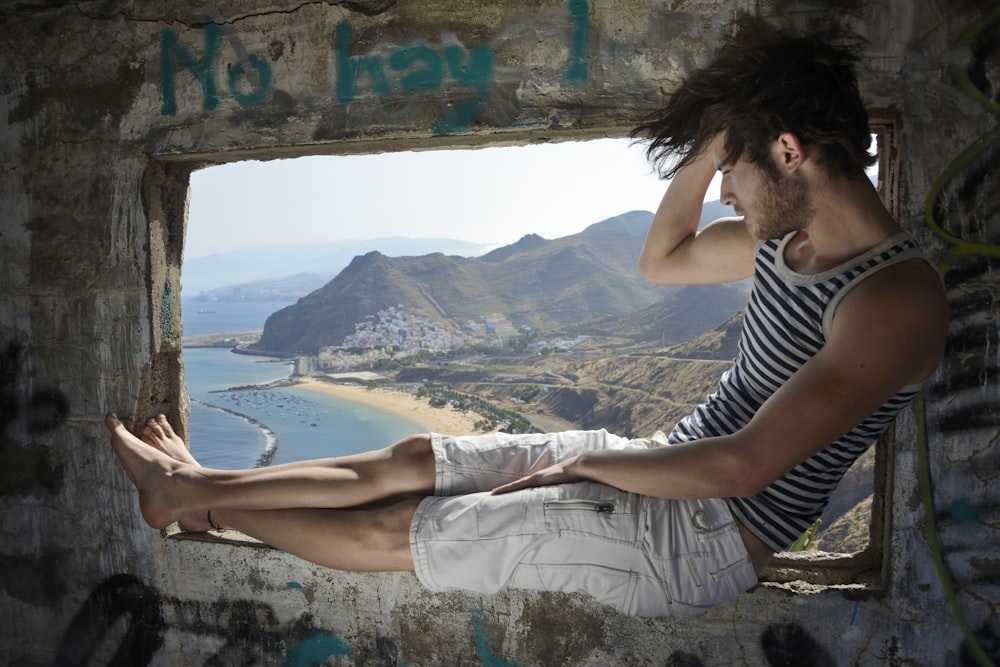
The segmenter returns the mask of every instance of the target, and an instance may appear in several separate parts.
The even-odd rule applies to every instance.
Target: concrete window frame
[[[149,413],[164,412],[186,440],[190,410],[184,380],[181,336],[168,334],[171,329],[180,332],[180,312],[166,312],[162,295],[174,290],[180,295],[181,261],[186,230],[190,175],[196,170],[229,162],[250,159],[264,160],[322,154],[316,147],[288,148],[279,150],[241,151],[219,155],[188,155],[160,156],[152,159],[143,184],[144,201],[150,226],[148,281],[155,358],[165,370],[150,379],[151,388],[142,392],[141,402],[153,407]],[[892,499],[892,455],[897,443],[897,430],[894,426],[881,436],[875,445],[873,496],[868,544],[860,552],[849,554],[815,551],[778,553],[760,578],[764,586],[807,587],[813,592],[817,586],[853,590],[860,594],[881,592],[888,580],[889,548]],[[870,124],[877,141],[879,193],[891,214],[898,219],[899,211],[898,180],[898,131],[894,113],[873,114]],[[259,548],[271,547],[239,532],[186,533],[175,524],[161,532],[169,539],[220,543]],[[462,143],[442,143],[434,139],[385,144],[385,152],[418,149],[470,148],[518,143],[517,139],[504,134],[495,142],[479,136]],[[373,152],[371,146],[336,145],[327,154],[347,155]],[[589,134],[564,138],[575,141],[612,136],[606,132],[599,137]],[[519,143],[533,143],[538,138],[524,137]]]

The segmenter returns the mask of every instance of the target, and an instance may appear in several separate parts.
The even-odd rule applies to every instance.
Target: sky
[[[362,156],[315,156],[264,162],[244,161],[202,169],[192,174],[185,261],[232,250],[299,243],[370,239],[397,236],[413,238],[443,237],[497,246],[509,244],[532,232],[549,239],[573,234],[594,223],[633,210],[655,211],[666,187],[645,160],[644,147],[621,138],[590,141],[460,150],[388,153]],[[718,199],[718,177],[705,199]]]

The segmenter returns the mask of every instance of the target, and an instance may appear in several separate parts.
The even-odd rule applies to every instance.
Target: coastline
[[[364,405],[386,411],[419,425],[428,431],[452,435],[474,434],[483,432],[474,426],[477,416],[473,413],[464,413],[451,406],[441,408],[431,407],[427,401],[418,398],[406,392],[380,387],[372,388],[350,384],[336,384],[311,378],[296,378],[296,386],[328,395],[339,399]]]
[[[264,447],[255,464],[255,468],[265,467],[270,465],[277,451],[279,442],[277,435],[267,424],[256,418],[237,411],[192,397],[191,402],[207,409],[217,410],[241,419],[257,429],[264,435]]]

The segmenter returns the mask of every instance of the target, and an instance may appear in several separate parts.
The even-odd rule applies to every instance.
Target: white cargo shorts
[[[454,437],[431,434],[437,467],[435,495],[421,501],[411,526],[410,541],[417,578],[432,591],[467,590],[490,594],[507,587],[537,590],[585,593],[627,614],[649,617],[689,615],[730,600],[758,583],[753,567],[730,511],[723,500],[676,501],[648,497],[589,482],[533,488],[494,496],[489,490],[584,450],[665,447],[661,433],[651,439],[629,440],[602,430],[520,435],[499,434]]]

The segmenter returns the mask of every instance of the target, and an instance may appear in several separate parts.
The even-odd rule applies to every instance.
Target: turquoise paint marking
[[[439,135],[466,131],[481,117],[487,104],[493,81],[495,53],[486,43],[469,49],[457,44],[449,44],[439,50],[419,41],[391,51],[385,58],[379,54],[355,55],[351,53],[355,30],[348,22],[336,25],[334,54],[336,75],[335,96],[339,104],[350,104],[358,99],[362,80],[366,77],[370,85],[370,94],[377,98],[389,98],[393,93],[446,95],[447,73],[459,88],[467,89],[468,93],[460,92],[456,95],[459,99],[448,104],[441,120],[433,125],[433,131]]]
[[[483,102],[488,95],[492,86],[494,60],[495,52],[486,44],[469,49],[467,58],[465,49],[458,45],[449,45],[444,48],[444,54],[448,67],[449,72],[457,84],[474,90]]]
[[[436,91],[442,88],[444,83],[442,62],[440,56],[431,48],[422,44],[416,44],[392,53],[389,58],[389,65],[396,71],[408,70],[415,64],[423,65],[408,72],[399,79],[400,88],[407,93]]]
[[[298,589],[302,589],[303,585],[301,583],[293,581],[290,581],[286,583],[288,588]]]
[[[316,664],[325,664],[330,656],[350,655],[353,648],[333,633],[319,632],[298,642],[290,651],[285,662],[286,667],[310,667]]]
[[[357,99],[356,82],[363,70],[367,73],[372,82],[372,92],[379,97],[388,97],[391,91],[388,79],[385,74],[381,59],[378,55],[361,56],[351,56],[350,50],[354,32],[350,24],[346,22],[340,22],[335,29],[335,50],[337,79],[335,89],[335,93],[338,103],[347,104]]]
[[[971,501],[965,498],[958,498],[950,506],[949,513],[953,519],[962,525],[979,525],[981,521],[978,507]]]
[[[202,106],[204,111],[214,111],[219,107],[220,99],[216,83],[216,72],[223,28],[211,21],[203,29],[204,45],[201,57],[197,58],[182,45],[176,33],[168,29],[161,31],[161,89],[162,101],[160,110],[162,115],[176,115],[177,109],[175,81],[178,71],[177,65],[191,73],[201,87],[203,99]],[[238,53],[239,59],[228,71],[228,90],[231,98],[244,107],[256,104],[265,99],[272,83],[272,72],[270,64],[260,57],[247,54],[238,38],[232,33],[227,33],[232,46]],[[250,92],[243,92],[238,84],[243,77],[250,83]]]
[[[181,44],[176,34],[171,30],[166,29],[161,32],[161,92],[163,99],[161,106],[161,115],[175,115],[177,110],[174,79],[175,75],[175,61],[179,61],[181,65],[191,73],[202,88],[204,110],[211,111],[218,107],[219,98],[215,83],[214,70],[216,59],[218,54],[221,30],[215,23],[208,23],[204,29],[204,50],[201,58],[197,59]]]
[[[230,96],[242,106],[250,106],[258,103],[266,97],[272,81],[272,74],[270,64],[266,61],[254,55],[248,55],[248,61],[257,76],[253,76],[245,70],[243,62],[237,62],[231,67],[228,78],[228,87]],[[251,92],[245,93],[240,91],[237,84],[241,77],[247,78],[251,85]]]
[[[483,626],[481,616],[478,609],[474,607],[470,610],[470,614],[477,656],[484,667],[517,667],[515,663],[509,662],[499,657],[494,654],[486,636],[485,628]]]
[[[589,77],[589,63],[588,58],[590,33],[589,8],[587,0],[568,0],[568,8],[573,20],[573,32],[570,47],[570,58],[565,77],[567,82],[577,85],[582,85],[586,83]]]
[[[486,107],[492,85],[495,52],[487,45],[481,45],[469,50],[467,58],[465,49],[457,45],[449,45],[444,48],[444,56],[447,63],[449,72],[457,84],[473,91],[472,97],[452,105],[441,120],[434,125],[432,129],[437,134],[449,134],[467,131],[482,115]]]

